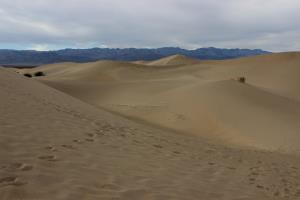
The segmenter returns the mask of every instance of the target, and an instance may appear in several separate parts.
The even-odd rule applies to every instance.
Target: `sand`
[[[142,64],[106,61],[82,64],[58,64],[38,67],[35,71],[45,71],[48,75],[40,80],[50,86],[67,93],[88,103],[122,115],[137,120],[185,134],[191,134],[225,143],[229,145],[237,145],[243,147],[252,147],[260,149],[300,154],[300,123],[299,80],[300,71],[298,65],[300,61],[300,53],[280,53],[222,61],[198,61],[177,55],[161,59],[150,63]],[[235,80],[239,77],[246,77],[246,85]]]
[[[27,78],[11,70],[0,68],[0,142],[0,199],[131,199],[217,199],[235,200],[258,199],[300,199],[299,118],[300,120],[299,93],[296,88],[299,58],[297,53],[286,53],[224,61],[195,61],[188,62],[186,57],[175,56],[164,59],[169,62],[156,61],[158,64],[103,61],[82,64],[66,63],[42,66],[34,69],[16,70],[20,73],[42,71],[46,73],[45,77]],[[240,76],[246,76],[246,84],[233,80]]]

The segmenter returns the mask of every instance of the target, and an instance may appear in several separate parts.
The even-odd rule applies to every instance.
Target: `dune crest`
[[[188,65],[195,64],[200,62],[200,60],[195,59],[184,56],[183,55],[177,54],[178,55],[174,55],[157,60],[156,61],[148,62],[147,65],[160,66],[177,65]]]

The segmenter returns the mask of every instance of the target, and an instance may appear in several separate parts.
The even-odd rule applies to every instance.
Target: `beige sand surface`
[[[29,78],[24,77],[10,70],[0,69],[0,143],[0,200],[65,200],[126,199],[130,200],[151,199],[188,199],[228,200],[277,199],[300,199],[300,168],[298,156],[259,151],[254,149],[244,150],[207,141],[197,136],[177,133],[144,125],[113,115],[89,105]]]
[[[299,70],[300,56],[294,52],[224,61],[200,61],[189,63],[186,57],[175,56],[164,59],[169,62],[156,61],[160,65],[105,61],[84,64],[66,63],[42,66],[34,69],[16,70],[20,73],[42,71],[46,73],[46,77],[26,78],[12,70],[0,69],[0,199],[21,200],[68,200],[81,199],[88,200],[117,199],[140,200],[158,199],[165,200],[200,200],[273,200],[282,199],[295,200],[300,199],[300,166],[299,149],[300,137]],[[240,76],[246,76],[246,85],[233,79]]]
[[[196,61],[183,56],[176,55],[145,64],[137,64],[122,62],[104,61],[82,64],[65,63],[45,66],[26,71],[32,72],[43,71],[48,75],[40,80],[49,85],[91,104],[149,124],[177,131],[183,134],[191,134],[211,140],[218,141],[222,144],[235,145],[242,147],[254,147],[260,149],[300,154],[300,103],[299,99],[300,95],[299,89],[300,83],[300,53],[280,53],[223,61]],[[246,77],[246,85],[233,79],[241,76]]]

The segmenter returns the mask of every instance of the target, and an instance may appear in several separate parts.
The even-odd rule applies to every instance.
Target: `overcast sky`
[[[154,47],[173,46],[191,49],[211,46],[229,48],[259,48],[272,51],[291,51],[300,50],[300,0],[294,0],[0,0],[0,48],[19,49],[31,49],[42,50],[68,48],[115,47],[125,48],[130,47],[143,47],[150,48]]]

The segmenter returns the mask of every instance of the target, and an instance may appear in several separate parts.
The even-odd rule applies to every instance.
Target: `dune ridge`
[[[200,62],[201,61],[196,59],[190,58],[182,55],[176,54],[178,55],[174,55],[167,57],[154,61],[146,63],[148,65],[160,66],[177,65],[188,65],[195,64]]]

